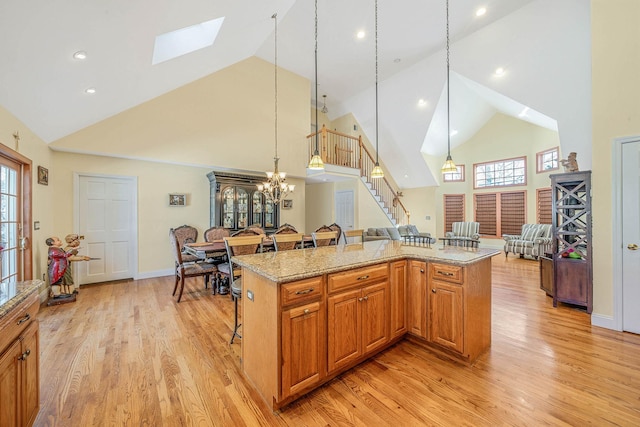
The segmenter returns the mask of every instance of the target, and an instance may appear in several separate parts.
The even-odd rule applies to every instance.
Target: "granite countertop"
[[[29,280],[31,281],[15,282],[4,282],[0,283],[0,319],[9,313],[13,309],[26,299],[33,293],[38,291],[38,290],[43,284],[43,280]]]
[[[233,258],[237,264],[262,276],[274,282],[281,283],[299,280],[324,274],[352,269],[385,262],[403,259],[415,259],[431,262],[438,262],[461,266],[469,265],[486,258],[500,254],[499,250],[483,248],[466,248],[451,246],[442,247],[407,244],[399,241],[387,240],[381,240],[356,244],[342,245],[287,251],[238,256]]]

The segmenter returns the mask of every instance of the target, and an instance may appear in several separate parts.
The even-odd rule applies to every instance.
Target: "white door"
[[[622,252],[622,294],[623,330],[640,334],[640,279],[640,172],[640,141],[622,144],[622,241],[623,245]]]
[[[78,180],[78,233],[85,238],[81,242],[81,254],[96,259],[86,262],[74,262],[76,281],[79,285],[123,279],[134,278],[136,273],[137,223],[136,179],[129,177],[97,176],[79,175]]]
[[[344,230],[349,230],[354,229],[355,216],[354,211],[354,192],[351,190],[344,190],[342,191],[337,191],[335,195],[335,222]]]

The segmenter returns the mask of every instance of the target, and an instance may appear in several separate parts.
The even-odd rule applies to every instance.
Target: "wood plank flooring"
[[[274,414],[242,376],[239,357],[241,340],[229,345],[233,322],[233,305],[229,296],[211,295],[199,279],[189,279],[181,304],[172,297],[173,277],[160,278],[82,287],[76,303],[40,308],[41,408],[35,426],[271,426],[396,426],[597,425],[640,426],[640,336],[591,327],[587,313],[565,305],[553,309],[551,300],[539,287],[538,262],[499,255],[493,258],[493,328],[491,349],[469,367],[439,356],[416,344],[405,340]]]

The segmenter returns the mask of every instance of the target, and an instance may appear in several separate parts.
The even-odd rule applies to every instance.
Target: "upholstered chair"
[[[185,262],[183,256],[177,236],[174,229],[170,229],[169,234],[170,243],[175,262],[175,281],[173,293],[172,295],[175,295],[178,288],[178,283],[180,283],[180,288],[177,302],[180,302],[184,290],[185,278],[203,276],[206,289],[209,282],[210,277],[216,274],[218,270],[215,264],[204,262]]]

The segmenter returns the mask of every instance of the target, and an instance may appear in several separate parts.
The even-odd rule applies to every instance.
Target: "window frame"
[[[452,231],[452,228],[447,229],[448,218],[447,211],[447,197],[452,197],[461,198],[462,204],[462,221],[465,221],[466,215],[466,193],[457,193],[455,194],[443,194],[443,222],[444,232]],[[453,220],[448,222],[450,223],[458,221],[457,217]]]
[[[465,165],[463,164],[460,164],[456,165],[457,172],[448,172],[442,173],[442,178],[443,182],[447,183],[456,182],[465,182]],[[455,173],[455,175],[460,174],[460,179],[447,179],[447,176],[451,176],[454,175]]]
[[[511,194],[517,193],[522,195],[523,204],[521,212],[524,223],[527,223],[527,190],[516,190],[512,191],[473,193],[474,211],[474,221],[480,222],[480,234],[485,238],[501,238],[504,234],[502,228],[503,217],[502,210],[502,197]],[[483,232],[482,222],[478,216],[478,197],[486,197],[489,196],[495,196],[495,222],[496,234],[487,234],[486,230]]]
[[[474,163],[473,170],[473,179],[474,189],[479,190],[483,189],[504,188],[518,186],[527,186],[527,156],[519,156],[517,157],[497,160],[491,161],[486,162]],[[478,167],[482,166],[493,165],[497,165],[503,163],[512,162],[516,161],[523,161],[523,182],[513,183],[515,184],[496,185],[492,185],[478,186]]]
[[[558,146],[536,153],[536,173],[545,173],[556,170],[560,169],[560,159],[559,148]],[[544,162],[543,157],[547,154],[552,153],[555,152],[556,158],[555,160],[556,166],[548,169],[543,169]]]

